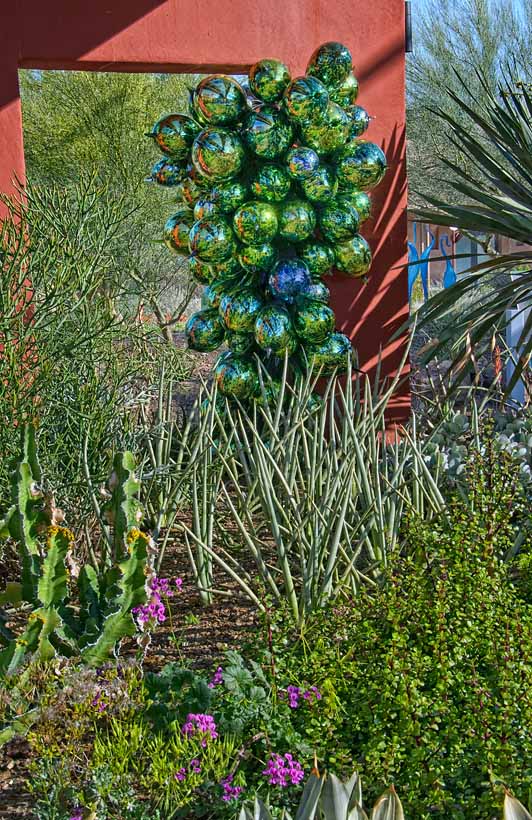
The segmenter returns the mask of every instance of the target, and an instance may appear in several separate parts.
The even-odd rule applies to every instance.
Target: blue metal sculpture
[[[429,295],[428,278],[428,272],[429,258],[436,241],[435,237],[429,230],[430,242],[420,256],[417,249],[417,223],[413,224],[413,235],[414,243],[408,242],[409,254],[408,259],[409,263],[408,290],[408,297],[410,302],[414,284],[418,276],[420,276],[423,290],[424,301],[426,301]]]
[[[456,271],[451,262],[449,256],[443,246],[445,243],[450,250],[452,247],[452,243],[449,236],[446,234],[441,236],[440,243],[440,249],[442,256],[444,256],[446,260],[446,266],[443,278],[443,287],[446,289],[454,284],[457,280],[457,276]]]

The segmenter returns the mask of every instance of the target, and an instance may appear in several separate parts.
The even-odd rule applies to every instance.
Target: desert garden
[[[419,18],[419,53],[410,57],[407,118],[412,219],[472,236],[484,253],[448,287],[435,284],[427,300],[415,284],[409,312],[387,334],[401,352],[391,371],[385,345],[369,370],[337,315],[331,282],[338,274],[358,288],[382,274],[372,264],[375,232],[389,211],[376,212],[373,197],[393,164],[373,138],[355,53],[340,42],[316,43],[304,76],[293,77],[284,63],[265,54],[246,74],[114,75],[29,70],[20,72],[28,180],[1,198],[0,329],[0,817],[45,820],[169,820],[173,818],[376,820],[444,818],[526,820],[532,811],[532,420],[529,408],[532,234],[532,95],[525,9],[502,19],[495,3],[482,0],[485,17],[469,18],[459,41],[473,68],[462,76],[434,33],[429,12]],[[487,43],[502,42],[503,26],[512,26],[522,59],[509,62],[502,46],[486,64]],[[439,31],[450,38],[458,17],[450,13]],[[436,66],[446,66],[447,75],[434,80]],[[407,289],[408,265],[397,268]],[[507,335],[520,314],[523,329]]]

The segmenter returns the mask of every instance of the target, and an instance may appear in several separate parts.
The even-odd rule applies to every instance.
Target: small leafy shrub
[[[447,525],[409,520],[404,529],[405,548],[392,561],[384,584],[357,597],[356,601],[336,605],[316,614],[300,637],[277,618],[272,626],[273,652],[265,656],[270,664],[273,657],[278,675],[293,675],[294,682],[312,675],[320,690],[331,689],[341,708],[335,713],[320,713],[321,731],[318,754],[328,768],[347,775],[353,762],[369,785],[369,798],[376,799],[379,789],[394,781],[401,793],[406,815],[418,818],[470,818],[491,820],[501,797],[488,786],[503,781],[525,795],[532,777],[532,608],[522,598],[510,579],[510,567],[502,559],[514,537],[511,502],[493,476],[484,474],[475,459],[469,465],[471,504],[454,500]]]

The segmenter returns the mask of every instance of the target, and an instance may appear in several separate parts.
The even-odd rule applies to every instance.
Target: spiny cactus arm
[[[84,662],[90,666],[98,666],[109,660],[111,653],[116,654],[116,647],[125,636],[134,634],[136,628],[131,613],[126,613],[119,611],[110,615],[104,620],[102,630],[98,634],[96,642],[88,645],[82,650],[81,655]]]
[[[35,434],[36,433],[35,428],[32,424],[27,424],[24,428],[22,436],[22,445],[23,461],[27,463],[30,467],[34,480],[39,484],[42,480],[42,475],[40,465],[38,459],[37,448]]]
[[[10,522],[12,517],[16,512],[16,508],[14,504],[7,512],[4,518],[0,519],[0,540],[6,540],[10,535]]]
[[[41,573],[38,583],[38,599],[44,607],[59,606],[67,596],[67,580],[66,557],[74,542],[74,537],[71,531],[64,527],[53,525],[47,529],[46,554],[42,566]]]
[[[100,590],[97,572],[91,564],[85,564],[80,570],[77,582],[81,608],[88,613],[89,617],[97,617],[99,610],[100,594]]]
[[[24,600],[31,603],[35,601],[40,555],[38,536],[41,525],[47,522],[46,512],[43,510],[44,498],[39,486],[41,479],[41,472],[37,458],[34,427],[27,425],[23,431],[20,460],[13,471],[11,478],[11,486],[12,506],[5,517],[0,523],[0,538],[11,536],[17,543],[20,553],[22,569],[22,595]]]
[[[126,538],[129,531],[137,526],[141,518],[141,510],[138,495],[140,484],[135,475],[135,460],[132,452],[126,451],[116,455],[113,462],[113,472],[107,484],[112,497],[102,506],[102,513],[113,528],[113,541],[115,553],[115,558],[122,555],[126,546]]]
[[[38,547],[36,538],[38,525],[42,520],[42,500],[43,496],[39,486],[42,476],[37,457],[35,438],[35,431],[32,425],[27,425],[23,428],[21,447],[21,456],[13,471],[11,479],[11,492],[13,504],[6,516],[0,523],[0,537],[6,537],[10,535],[17,540],[24,543],[28,551],[38,553]]]
[[[10,643],[0,654],[0,675],[12,675],[23,660],[26,654],[35,651],[38,644],[39,635],[43,625],[40,619],[33,617],[36,613],[32,613],[29,617],[27,626],[25,631],[20,637],[13,640]]]
[[[145,602],[147,597],[146,583],[147,579],[147,562],[150,543],[149,536],[134,528],[127,537],[128,558],[117,566],[118,574],[116,582],[118,593],[104,619],[101,632],[95,643],[86,646],[81,653],[85,662],[92,666],[101,664],[108,659],[110,654],[126,635],[133,635],[136,629],[131,612],[134,607]]]

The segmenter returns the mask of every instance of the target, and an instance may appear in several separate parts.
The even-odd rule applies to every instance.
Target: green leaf
[[[531,816],[524,806],[515,798],[506,792],[503,808],[503,820],[532,820]]]
[[[69,530],[63,527],[53,526],[49,528],[46,546],[46,555],[42,565],[41,575],[38,582],[38,598],[44,607],[61,604],[67,594],[67,576],[65,560],[67,554],[73,543],[73,537]]]
[[[371,820],[404,820],[404,815],[401,803],[392,785],[377,801],[372,811]]]
[[[307,780],[301,797],[295,817],[295,820],[314,820],[318,806],[320,796],[323,786],[324,779],[319,777],[312,773]]]

